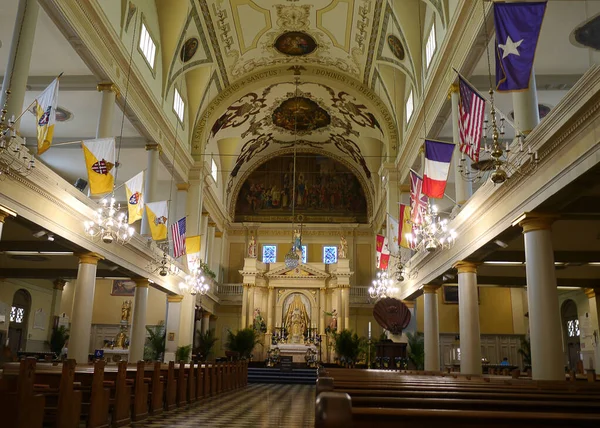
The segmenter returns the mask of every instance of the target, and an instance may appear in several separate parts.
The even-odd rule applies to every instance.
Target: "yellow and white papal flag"
[[[131,224],[138,220],[142,219],[144,204],[142,190],[143,192],[143,183],[144,171],[142,171],[124,183],[125,185],[128,208],[128,223]]]
[[[113,137],[100,139],[82,141],[82,149],[83,149],[91,195],[99,195],[108,193],[112,191],[114,187],[114,179],[113,170],[115,166],[116,153],[115,146],[115,140]]]
[[[59,80],[57,77],[35,100],[35,106],[37,129],[38,150],[37,154],[40,155],[50,148],[53,136],[59,86]]]
[[[201,238],[198,234],[197,236],[186,237],[186,249],[188,269],[192,269],[194,267],[200,267],[200,256]]]
[[[145,205],[147,216],[147,218],[153,240],[158,241],[167,239],[168,231],[167,225],[168,217],[168,201],[161,201],[157,202],[149,202]]]

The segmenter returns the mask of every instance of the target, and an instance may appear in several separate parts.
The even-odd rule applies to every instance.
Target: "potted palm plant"
[[[54,328],[51,335],[50,340],[50,349],[57,357],[61,355],[62,350],[65,344],[69,337],[68,329],[64,326],[59,326]]]
[[[241,358],[242,359],[251,359],[253,350],[256,345],[261,343],[257,332],[252,328],[246,328],[234,333],[230,330],[228,331],[227,340],[225,345],[227,350],[226,355],[231,359]]]
[[[210,329],[204,333],[201,332],[201,330],[197,330],[199,341],[198,347],[195,349],[195,353],[200,361],[206,361],[207,357],[211,353],[215,343],[218,339],[215,337],[215,333],[214,329]]]
[[[408,345],[409,349],[408,352],[408,358],[413,365],[415,366],[416,370],[424,370],[424,359],[425,355],[424,348],[424,339],[423,335],[419,334],[413,334],[407,331]]]
[[[144,360],[149,361],[162,361],[165,348],[165,343],[166,335],[164,326],[164,322],[160,321],[158,325],[151,327],[145,326],[148,334],[144,349]]]
[[[361,337],[349,330],[342,330],[340,333],[333,333],[335,343],[334,348],[337,355],[343,365],[353,366],[362,358],[364,358],[365,353],[364,353],[366,341],[365,337]]]

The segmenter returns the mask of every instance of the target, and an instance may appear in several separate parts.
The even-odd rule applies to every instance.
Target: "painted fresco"
[[[312,53],[317,47],[316,41],[308,34],[301,32],[294,31],[292,32],[288,32],[283,34],[277,38],[274,45],[275,49],[284,54],[292,56],[303,56]]]
[[[325,222],[367,222],[367,205],[365,195],[359,181],[349,169],[340,163],[328,157],[303,153],[297,155],[295,189],[294,193],[293,155],[281,156],[267,161],[251,173],[241,188],[237,198],[235,213],[235,221],[287,222],[291,219],[293,199],[293,192],[295,200],[295,213],[302,216],[302,221],[306,223]]]
[[[293,97],[282,102],[281,105],[274,110],[272,117],[273,124],[289,131],[312,131],[329,125],[331,121],[330,115],[315,102],[309,98],[303,97]]]

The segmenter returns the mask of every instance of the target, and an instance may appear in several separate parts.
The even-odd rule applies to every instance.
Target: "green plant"
[[[518,353],[522,356],[524,365],[526,367],[530,367],[531,365],[531,344],[530,340],[526,337],[523,337],[520,339],[521,343],[520,349],[518,349]]]
[[[359,360],[364,358],[367,350],[367,342],[365,338],[361,337],[349,330],[343,330],[338,333],[333,333],[335,343],[334,347],[335,351],[342,362],[352,364],[356,364]]]
[[[213,279],[217,278],[216,277],[216,274],[211,270],[207,263],[200,261],[199,264],[200,269],[201,269],[204,274],[205,275],[210,277]]]
[[[407,331],[408,344],[409,348],[408,355],[409,360],[414,364],[417,370],[424,370],[424,360],[425,356],[424,345],[424,338],[422,334],[413,334]]]
[[[165,331],[164,322],[160,321],[158,325],[157,325],[152,328],[145,326],[148,333],[144,349],[144,360],[149,361],[161,361],[165,348],[165,341],[166,335]]]
[[[252,328],[246,328],[234,333],[230,330],[228,331],[226,344],[225,345],[228,350],[232,352],[239,353],[240,358],[250,358],[252,351],[257,344],[261,344],[258,333]]]
[[[64,326],[60,326],[53,329],[50,339],[50,350],[58,356],[60,355],[64,346],[66,342],[69,338],[69,333],[68,329]]]
[[[216,341],[219,340],[215,337],[215,333],[214,329],[211,329],[202,334],[201,330],[197,330],[199,340],[199,344],[195,351],[195,353],[199,355],[200,360],[205,361],[212,350]]]
[[[190,345],[181,346],[177,348],[176,352],[175,357],[176,362],[184,361],[185,362],[189,361],[191,353],[192,347],[191,343]]]

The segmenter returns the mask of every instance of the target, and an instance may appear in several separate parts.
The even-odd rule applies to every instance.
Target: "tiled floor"
[[[132,425],[136,428],[143,427],[192,427],[215,428],[226,427],[239,428],[243,427],[262,428],[280,427],[287,428],[314,427],[314,420],[315,386],[306,385],[252,384],[242,389],[204,400],[186,410],[178,409],[156,417],[152,417],[141,423]]]

